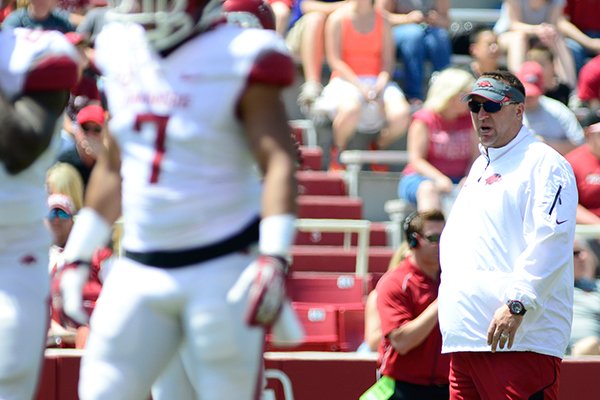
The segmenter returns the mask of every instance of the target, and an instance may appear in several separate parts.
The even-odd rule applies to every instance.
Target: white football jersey
[[[143,28],[134,24],[109,23],[96,40],[96,61],[103,74],[111,118],[109,124],[110,131],[119,145],[122,162],[122,192],[124,227],[123,248],[132,251],[154,251],[192,248],[217,242],[238,232],[260,214],[261,178],[236,112],[236,107],[261,57],[267,52],[289,57],[284,43],[274,32],[223,25],[189,40],[164,59],[149,46]]]
[[[7,99],[13,100],[26,91],[67,90],[76,83],[77,76],[76,70],[79,59],[77,51],[59,32],[34,30],[20,28],[12,29],[3,28],[0,32],[0,90]],[[27,169],[15,175],[8,174],[0,162],[0,225],[24,224],[43,219],[47,212],[45,181],[46,171],[56,159],[60,142],[59,130],[62,125],[62,117],[57,121],[55,135],[48,149]]]

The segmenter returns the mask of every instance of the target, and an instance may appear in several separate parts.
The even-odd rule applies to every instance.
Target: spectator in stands
[[[82,21],[77,27],[77,32],[89,38],[91,48],[93,48],[96,37],[99,34],[105,23],[105,15],[109,8],[104,0],[93,0],[90,4],[92,7],[88,9]],[[93,61],[93,56],[89,58]]]
[[[583,107],[594,109],[600,107],[600,55],[590,60],[581,70],[579,74],[578,86],[577,87],[578,97],[581,102]]]
[[[593,355],[600,355],[600,281],[596,276],[598,265],[598,261],[588,246],[584,239],[576,237],[574,242],[573,251],[574,275],[574,289],[573,322],[570,341],[570,352],[572,356]]]
[[[591,0],[566,0],[566,5],[564,9],[565,18],[562,19],[558,25],[561,32],[567,39],[567,45],[573,54],[577,71],[580,71],[583,66],[586,62],[588,57],[592,57],[600,53],[600,18],[598,18],[598,2]]]
[[[404,223],[405,234],[410,248],[410,253],[395,270],[387,272],[377,284],[377,308],[381,322],[383,338],[379,346],[378,366],[382,378],[369,390],[377,391],[381,389],[389,391],[391,400],[412,399],[445,400],[449,399],[448,378],[450,356],[441,354],[442,340],[438,325],[438,307],[437,296],[440,279],[439,240],[445,222],[443,213],[437,209],[424,212],[411,214]]]
[[[16,0],[4,0],[0,1],[0,25],[1,25],[5,18],[15,9],[16,5]]]
[[[52,244],[50,248],[50,254],[49,273],[53,275],[60,258],[60,254],[66,243],[69,234],[73,225],[73,217],[75,213],[75,207],[70,197],[63,194],[51,194],[48,199],[48,204],[49,212],[46,220],[46,224],[52,236]],[[63,327],[59,322],[52,319],[50,327],[47,334],[47,347],[74,347],[76,331],[68,327]]]
[[[473,161],[478,154],[477,140],[467,105],[460,99],[469,90],[474,81],[472,75],[464,70],[450,68],[441,72],[433,81],[429,89],[427,98],[422,109],[415,113],[408,132],[407,147],[409,162],[404,171],[398,187],[398,194],[400,198],[416,206],[418,210],[442,209],[442,197],[451,194],[456,186],[467,173]]]
[[[48,198],[49,213],[47,219],[47,224],[53,237],[53,243],[50,249],[51,253],[50,276],[52,280],[53,294],[56,295],[61,275],[61,269],[64,262],[60,256],[62,252],[73,227],[73,218],[77,212],[73,201],[70,196],[63,194],[50,194]],[[89,330],[89,326],[80,326],[69,319],[62,313],[61,306],[57,297],[53,296],[52,309],[52,322],[48,334],[48,345],[54,346],[83,348]],[[108,260],[112,255],[112,251],[108,246],[96,250],[92,259],[89,279],[84,289],[84,305],[87,311],[91,314],[101,289],[103,276],[102,270]]]
[[[296,0],[293,5],[289,31],[286,37],[286,41],[293,54],[301,59],[304,80],[298,98],[298,103],[303,113],[307,116],[311,115],[312,106],[323,90],[321,79],[325,53],[324,47],[325,23],[330,14],[345,3],[343,0]]]
[[[431,63],[434,71],[440,71],[450,65],[452,50],[448,29],[450,21],[449,16],[450,0],[427,0],[423,1],[401,0],[376,0],[376,5],[389,12],[388,18],[393,28],[394,39],[397,47],[397,55],[404,65],[404,87],[408,98],[411,105],[416,106],[420,104],[424,98],[425,75],[424,62],[428,59]]]
[[[55,0],[31,0],[28,6],[16,9],[7,16],[3,23],[3,27],[22,27],[34,29],[55,30],[65,33],[75,30],[75,26],[69,21],[69,12],[57,8]]]
[[[565,154],[584,142],[583,131],[573,111],[559,101],[544,95],[544,77],[541,65],[533,61],[527,61],[521,67],[517,75],[524,86],[526,93],[524,123],[528,128],[561,154]]]
[[[64,35],[77,49],[82,60],[81,64],[80,64],[83,70],[82,75],[78,83],[71,91],[71,96],[85,96],[91,101],[97,102],[99,104],[101,102],[101,98],[97,83],[99,73],[89,58],[91,43],[85,34],[74,32],[69,32]]]
[[[505,69],[505,67],[500,65],[500,61],[499,61],[501,54],[498,42],[497,36],[492,29],[486,26],[479,26],[471,31],[469,38],[469,53],[473,59],[468,65],[468,70],[473,74],[475,78],[479,77],[483,72],[501,69]]]
[[[93,104],[101,104],[102,100],[98,85],[99,74],[89,57],[91,54],[90,41],[82,34],[74,32],[69,32],[64,36],[77,48],[81,58],[81,64],[82,72],[81,77],[77,84],[71,89],[68,103],[63,121],[61,152],[73,147],[76,127],[76,117],[83,107]]]
[[[275,30],[283,37],[285,37],[288,30],[291,13],[292,8],[294,0],[267,0],[271,7],[275,16]]]
[[[83,182],[81,177],[77,170],[70,164],[57,162],[48,171],[46,177],[46,184],[49,195],[58,194],[65,196],[69,199],[63,203],[72,203],[66,211],[70,214],[74,215],[83,207]],[[59,253],[51,249],[50,254],[50,266],[56,265],[56,256]],[[66,242],[66,235],[64,240],[55,240],[55,242],[61,250]]]
[[[554,53],[556,72],[562,81],[571,87],[575,87],[576,81],[576,72],[573,57],[567,46],[564,38],[557,29],[557,23],[564,18],[563,11],[564,0],[504,0],[498,21],[494,27],[495,32],[499,35],[499,42],[502,48],[507,54],[507,62],[509,70],[516,73],[525,60],[527,51],[533,43],[541,43],[549,48]]]
[[[368,295],[365,304],[365,321],[364,340],[357,350],[357,352],[377,352],[382,339],[381,323],[377,309],[377,292],[374,288]],[[403,241],[393,255],[388,266],[387,271],[392,271],[399,267],[404,259],[408,256],[410,249],[407,241]]]
[[[597,109],[588,115],[582,122],[584,127],[585,143],[568,153],[565,157],[572,167],[576,178],[579,196],[576,219],[578,224],[600,224],[600,117]]]
[[[544,93],[545,96],[555,99],[568,106],[570,101],[571,93],[573,88],[569,87],[566,83],[562,82],[555,72],[554,55],[546,46],[540,45],[532,48],[527,52],[527,60],[536,62],[541,65],[543,71]]]
[[[371,0],[348,0],[344,5],[329,16],[326,26],[326,53],[328,63],[332,70],[331,78],[318,102],[318,108],[328,111],[333,121],[334,150],[330,162],[331,169],[343,169],[337,160],[340,152],[344,150],[357,131],[369,133],[379,133],[377,148],[387,148],[405,133],[410,119],[410,111],[409,106],[400,88],[392,79],[394,64],[393,44],[390,27],[382,13],[374,8]]]
[[[75,167],[81,175],[85,186],[86,186],[99,152],[103,143],[105,131],[105,111],[101,106],[93,104],[82,108],[77,115],[77,125],[75,129],[75,146],[62,152],[59,156],[58,161],[69,163]]]

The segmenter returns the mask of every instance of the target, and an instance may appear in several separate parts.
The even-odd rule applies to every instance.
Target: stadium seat
[[[344,243],[344,233],[316,232],[298,232],[295,240],[295,244],[300,245],[315,245],[342,246]],[[370,229],[369,242],[371,246],[389,246],[388,239],[387,226],[385,222],[372,222]],[[357,234],[351,234],[351,245],[356,246],[357,244]]]
[[[315,303],[293,302],[292,306],[296,312],[305,330],[305,338],[303,343],[296,347],[283,349],[273,346],[268,334],[266,340],[266,351],[273,351],[354,351],[362,341],[364,334],[364,307],[361,303],[331,305],[333,304]]]
[[[295,174],[298,181],[298,192],[302,195],[313,195],[326,196],[330,195],[337,196],[346,196],[346,186],[342,176],[338,174],[334,174],[323,171],[312,171],[299,171]]]
[[[362,200],[358,198],[352,198],[345,196],[322,196],[300,195],[297,200],[298,204],[298,218],[319,218],[342,219],[362,219]]]
[[[370,276],[363,279],[350,273],[330,273],[308,272],[293,272],[289,274],[287,285],[288,295],[293,302],[311,302],[316,303],[339,304],[356,303],[360,304],[364,303],[367,294],[372,288]]]
[[[338,311],[336,307],[332,305],[314,303],[292,303],[292,307],[296,312],[300,321],[305,331],[305,338],[302,344],[296,347],[283,349],[286,351],[340,351],[339,345],[338,322],[337,317]],[[266,336],[266,351],[274,351],[283,350],[273,346],[270,340],[270,335]]]
[[[314,171],[322,170],[323,162],[323,152],[321,148],[317,147],[312,147],[300,146],[300,150],[303,160],[299,170],[316,170]]]
[[[299,246],[296,245],[292,247],[292,261],[290,271],[336,272],[348,273],[352,273],[356,271],[356,248],[353,247],[348,249],[338,246],[303,245]],[[388,265],[394,251],[391,247],[379,247],[373,246],[369,248],[368,261],[368,272],[382,273],[387,271]]]

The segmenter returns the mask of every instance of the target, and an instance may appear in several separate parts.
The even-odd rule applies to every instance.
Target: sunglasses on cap
[[[478,114],[482,107],[488,113],[496,113],[500,111],[504,105],[512,104],[516,104],[516,102],[509,102],[497,103],[492,101],[478,102],[471,99],[467,104],[469,108],[472,113]]]
[[[432,234],[428,235],[422,235],[422,237],[426,240],[431,243],[439,243],[441,235],[442,234]]]
[[[61,209],[57,208],[54,208],[49,211],[47,219],[52,220],[57,218],[63,220],[67,220],[72,218],[72,215]]]

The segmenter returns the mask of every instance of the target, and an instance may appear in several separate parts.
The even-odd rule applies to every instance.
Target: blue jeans
[[[573,55],[575,63],[576,69],[578,75],[580,70],[588,59],[596,55],[586,49],[578,43],[570,38],[566,38],[566,43],[568,47],[571,51]],[[600,31],[584,31],[585,34],[592,38],[600,38]]]
[[[393,29],[393,34],[397,50],[397,57],[402,60],[405,69],[404,80],[404,88],[408,99],[418,98],[419,99],[424,99],[423,87],[424,69],[424,61],[427,59],[431,61],[434,71],[438,71],[447,67],[450,63],[452,51],[451,44],[447,30],[436,27],[423,27],[417,24],[396,25]]]

